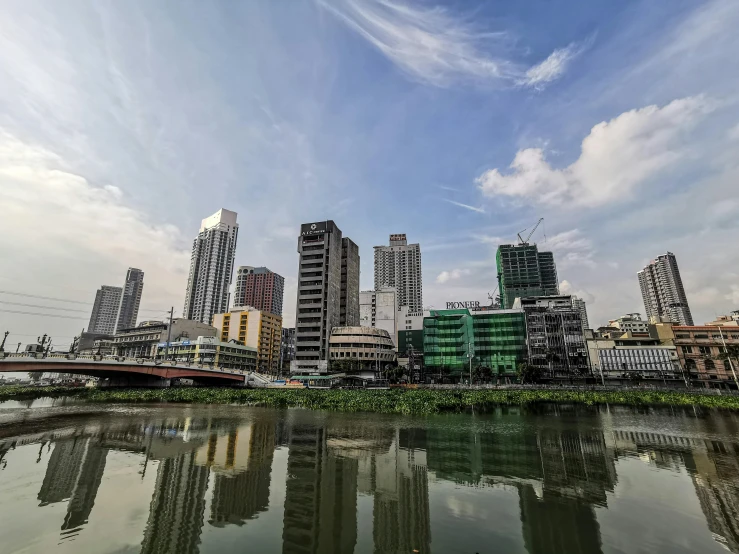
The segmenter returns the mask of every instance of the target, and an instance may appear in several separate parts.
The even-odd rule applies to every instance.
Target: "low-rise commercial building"
[[[580,311],[572,306],[571,297],[567,295],[552,295],[517,299],[513,306],[523,309],[526,315],[526,324],[528,363],[537,368],[544,379],[553,380],[561,380],[586,377],[590,375],[590,370],[584,336]]]
[[[380,373],[395,361],[395,353],[393,341],[388,332],[383,329],[361,326],[354,327],[336,327],[332,329],[330,340],[330,368],[332,372],[359,372],[373,375]]]
[[[423,340],[424,370],[427,376],[432,376],[436,379],[456,381],[469,379],[470,368],[484,367],[489,368],[493,379],[500,380],[515,380],[518,364],[526,359],[526,338],[525,315],[521,309],[477,311],[466,309],[454,310],[431,310],[428,317],[424,318]]]
[[[228,369],[233,369],[245,371],[255,371],[257,367],[257,349],[253,347],[244,345],[234,341],[221,341],[216,337],[205,337],[201,336],[192,340],[186,339],[171,342],[168,349],[166,342],[157,345],[159,359],[174,360],[180,362],[206,365]]]
[[[724,388],[737,389],[736,378],[739,374],[739,357],[733,356],[734,349],[739,347],[739,328],[716,326],[671,326],[663,324],[663,336],[671,331],[681,365],[693,384],[710,388]],[[726,358],[726,352],[733,357]]]
[[[280,354],[282,339],[282,317],[278,315],[247,306],[233,309],[227,313],[213,315],[213,324],[217,330],[217,336],[224,342],[235,340],[246,345],[257,349],[257,366],[260,372],[277,374],[279,368]]]
[[[172,322],[171,334],[168,330],[169,322],[155,321],[143,321],[136,327],[118,330],[113,338],[113,346],[114,354],[120,356],[133,357],[149,359],[154,358],[157,352],[157,344],[166,342],[169,335],[171,341],[176,341],[182,339],[194,339],[201,336],[213,338],[216,334],[216,330],[213,326],[202,323],[198,321],[181,318],[174,318]]]
[[[661,340],[642,337],[634,337],[627,333],[619,338],[594,338],[587,340],[588,353],[595,376],[604,380],[638,381],[642,379],[649,380],[660,380],[664,382],[675,381],[684,381],[675,346],[662,345]]]

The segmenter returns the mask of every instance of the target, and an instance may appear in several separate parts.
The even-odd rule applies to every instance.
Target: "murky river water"
[[[647,409],[566,407],[506,408],[480,415],[444,415],[422,418],[225,406],[139,405],[94,405],[60,399],[0,403],[0,553],[99,552],[192,553],[196,552],[315,553],[385,552],[546,553],[739,553],[739,414],[683,409]]]

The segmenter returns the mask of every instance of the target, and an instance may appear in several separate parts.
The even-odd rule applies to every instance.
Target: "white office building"
[[[115,332],[121,298],[123,290],[121,287],[109,286],[103,285],[97,292],[87,330],[88,333],[112,334]]]
[[[374,291],[359,291],[360,323],[361,326],[383,329],[388,332],[391,338],[396,342],[396,320],[398,312],[396,304],[397,300],[397,294],[395,289],[391,287],[387,287],[380,290]]]
[[[587,314],[586,303],[585,301],[573,295],[571,300],[573,308],[577,309],[580,313],[582,322],[582,329],[589,329],[589,323]]]
[[[374,246],[374,287],[376,291],[388,287],[395,287],[397,294],[396,306],[408,306],[411,312],[423,312],[422,289],[422,272],[420,244],[407,244],[406,234],[392,234],[389,238],[389,246]]]
[[[214,314],[228,312],[229,302],[229,292],[234,266],[234,259],[238,234],[237,213],[222,209],[202,221],[200,231],[193,243],[186,295],[183,312],[184,318],[210,324]]]
[[[649,325],[647,321],[642,320],[640,313],[629,313],[613,320],[609,320],[608,326],[616,328],[625,333],[630,332],[637,334],[649,334]]]

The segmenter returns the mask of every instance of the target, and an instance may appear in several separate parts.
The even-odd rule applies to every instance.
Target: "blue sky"
[[[441,308],[446,300],[483,300],[495,286],[494,249],[544,216],[535,241],[554,252],[563,289],[586,298],[592,325],[643,308],[635,274],[646,262],[669,249],[677,255],[696,322],[739,308],[739,109],[736,101],[739,82],[739,3],[733,0],[694,1],[680,0],[470,2],[324,0],[293,2],[66,2],[10,0],[0,8],[0,290],[91,302],[100,284],[120,284],[129,265],[147,272],[141,317],[158,317],[170,304],[182,310],[190,244],[202,219],[222,207],[238,211],[241,228],[236,264],[267,266],[287,277],[285,324],[294,320],[298,224],[330,218],[361,247],[362,288],[372,287],[372,246],[386,243],[389,233],[404,232],[423,247],[424,304]],[[63,342],[86,325],[87,306],[2,295],[0,327],[10,329],[19,342],[47,331]],[[12,314],[9,310],[55,313],[80,320]]]

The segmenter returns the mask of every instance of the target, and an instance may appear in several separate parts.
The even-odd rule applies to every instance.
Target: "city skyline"
[[[0,277],[0,289],[73,302],[35,301],[3,296],[3,300],[42,306],[38,308],[1,306],[0,327],[12,330],[11,341],[29,341],[46,332],[63,344],[80,331],[92,306],[89,293],[133,266],[147,271],[140,318],[163,319],[170,306],[181,310],[193,231],[204,215],[223,207],[240,213],[245,237],[236,248],[236,264],[265,265],[286,278],[284,321],[295,320],[295,232],[301,222],[335,219],[360,247],[362,290],[373,289],[371,248],[399,229],[422,245],[424,304],[440,308],[449,300],[481,300],[494,288],[494,251],[542,216],[547,221],[532,239],[555,255],[561,290],[586,300],[592,327],[644,308],[634,274],[658,252],[675,252],[695,323],[707,322],[739,305],[738,254],[730,241],[737,224],[736,163],[731,155],[739,135],[739,108],[732,101],[739,79],[732,54],[738,46],[739,5],[730,0],[695,3],[683,0],[657,6],[644,0],[616,4],[599,0],[573,8],[560,1],[533,11],[517,5],[438,4],[398,3],[408,9],[396,13],[357,0],[355,9],[326,0],[289,10],[265,1],[232,8],[217,2],[184,8],[173,21],[163,9],[134,1],[130,10],[114,5],[65,9],[54,1],[8,6],[2,25],[13,47],[0,50],[0,67],[7,75],[0,102],[17,108],[0,116],[0,182],[5,198],[0,253],[11,269]],[[390,38],[399,26],[417,30],[399,43]],[[490,36],[511,36],[517,48],[505,48]],[[501,71],[494,76],[482,69],[494,62]],[[613,55],[628,44],[628,56]]]

